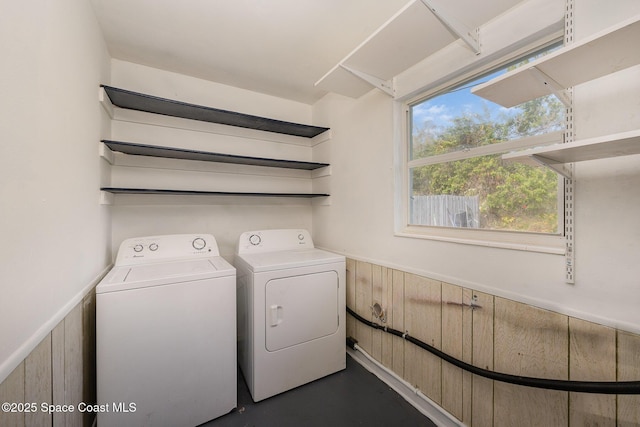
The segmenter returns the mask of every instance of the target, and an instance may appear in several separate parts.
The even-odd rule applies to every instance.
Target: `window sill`
[[[432,240],[471,245],[522,251],[560,255],[565,255],[566,247],[566,241],[564,236],[532,233],[521,233],[472,229],[474,230],[421,226],[407,226],[393,234],[397,237],[402,237]]]

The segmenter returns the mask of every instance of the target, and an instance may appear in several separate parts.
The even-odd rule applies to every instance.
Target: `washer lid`
[[[155,263],[127,266],[116,266],[106,275],[96,288],[96,293],[104,293],[141,288],[199,280],[231,276],[235,276],[235,268],[221,257],[213,257],[204,259]]]
[[[238,257],[246,262],[251,270],[255,273],[259,272],[318,265],[340,262],[345,262],[345,257],[337,254],[314,248],[315,249],[307,249],[271,252],[254,253],[238,255]]]

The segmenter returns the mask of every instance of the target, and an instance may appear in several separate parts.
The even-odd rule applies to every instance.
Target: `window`
[[[562,233],[563,181],[551,169],[503,162],[501,156],[507,152],[561,141],[565,125],[565,107],[553,94],[507,109],[470,93],[472,87],[532,60],[542,52],[505,67],[455,86],[446,91],[408,105],[409,134],[407,148],[408,195],[407,220],[408,226],[433,227],[468,230],[473,229],[558,235]]]

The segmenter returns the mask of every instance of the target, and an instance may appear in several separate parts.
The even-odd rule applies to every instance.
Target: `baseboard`
[[[463,427],[466,425],[455,418],[421,392],[401,378],[396,374],[381,364],[356,345],[356,350],[347,347],[347,354],[369,371],[375,375],[405,399],[409,403],[426,416],[435,424],[440,427]]]

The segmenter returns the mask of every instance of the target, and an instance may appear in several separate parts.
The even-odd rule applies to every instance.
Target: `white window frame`
[[[564,197],[561,177],[559,177],[558,205],[559,225],[558,234],[549,234],[496,230],[439,227],[409,224],[410,206],[409,192],[411,169],[420,166],[457,160],[483,155],[512,150],[561,142],[563,131],[554,132],[538,136],[519,139],[476,148],[468,151],[448,153],[441,155],[411,160],[409,156],[411,140],[411,106],[447,91],[440,88],[424,92],[408,100],[395,102],[395,121],[401,130],[395,134],[402,141],[395,146],[402,152],[396,152],[401,164],[397,178],[401,183],[400,195],[397,194],[395,236],[435,240],[465,244],[564,255],[566,247],[566,241],[562,225],[564,221]],[[447,88],[453,88],[464,82],[461,77],[448,81]],[[516,57],[515,53],[504,58],[503,65],[513,61]],[[477,68],[474,74],[480,75],[489,70]],[[545,46],[537,46],[532,52]]]

